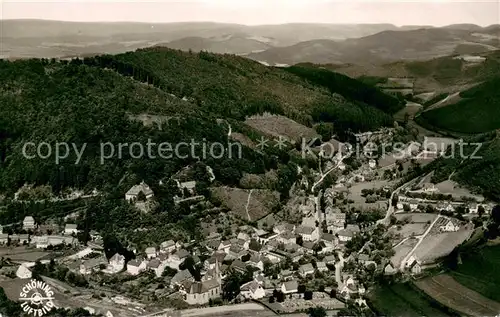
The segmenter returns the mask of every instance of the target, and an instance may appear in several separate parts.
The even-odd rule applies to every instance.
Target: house
[[[418,207],[419,204],[418,201],[414,200],[412,200],[409,202],[409,206],[411,211],[415,211]]]
[[[155,247],[150,247],[146,248],[145,252],[147,259],[152,259],[157,257],[157,252]]]
[[[219,246],[218,249],[219,250],[226,252],[224,253],[229,253],[229,250],[232,244],[230,240],[224,240],[226,241],[221,241]]]
[[[108,266],[107,269],[110,273],[117,273],[123,270],[125,265],[125,258],[124,256],[117,253],[116,254],[112,256],[109,260]]]
[[[440,203],[437,205],[437,209],[440,211],[455,212],[455,208],[451,202],[443,202],[445,203]]]
[[[424,183],[422,186],[421,191],[425,192],[426,193],[430,193],[437,192],[438,190],[436,186],[432,183]]]
[[[260,299],[264,297],[265,297],[265,291],[261,284],[254,280],[245,284],[243,284],[240,288],[240,292],[245,299]]]
[[[185,269],[176,273],[172,278],[171,281],[171,286],[173,287],[182,285],[184,282],[189,281],[194,282],[195,280],[189,270]]]
[[[100,272],[101,268],[105,268],[108,264],[108,262],[105,257],[106,256],[99,256],[101,257],[94,258],[87,260],[82,263],[81,264],[79,268],[80,274],[86,275],[91,274],[95,272]]]
[[[345,229],[344,230],[340,230],[337,234],[340,242],[346,242],[352,240],[352,239],[354,235],[352,231]]]
[[[398,201],[396,206],[397,210],[403,210],[404,208],[404,206],[402,202],[400,201]]]
[[[154,195],[153,191],[152,190],[148,185],[143,182],[142,181],[139,185],[135,185],[131,188],[127,192],[125,195],[125,199],[130,202],[134,202],[138,200],[141,197],[139,197],[141,192],[142,193],[146,199],[151,199]]]
[[[292,244],[296,242],[296,237],[293,233],[289,231],[284,231],[286,232],[283,232],[278,236],[276,240],[286,245],[288,244]]]
[[[468,205],[469,213],[477,214],[479,210],[479,205],[476,203],[472,203]]]
[[[260,244],[265,245],[274,240],[278,235],[278,234],[274,232],[271,232],[267,233],[267,232],[259,236],[258,234],[258,237],[256,239]]]
[[[212,253],[212,256],[204,261],[204,269],[207,270],[214,269],[216,265],[218,265],[223,262],[225,257],[226,257],[226,253],[219,251]]]
[[[221,284],[219,279],[214,279],[201,282],[186,283],[184,292],[185,294],[185,300],[188,304],[193,305],[205,305],[211,300],[221,297]]]
[[[298,291],[298,282],[295,280],[291,280],[283,283],[282,282],[281,290],[283,294],[288,294],[297,293]]]
[[[135,276],[146,270],[147,266],[147,262],[145,260],[141,259],[133,259],[127,263],[127,272],[131,275]]]
[[[273,228],[273,232],[274,232],[279,235],[285,232],[289,232],[293,233],[295,229],[295,225],[287,223],[281,223]]]
[[[384,275],[392,275],[397,273],[397,269],[392,265],[393,264],[389,262],[385,267],[384,270]]]
[[[164,262],[160,261],[160,260],[155,258],[155,259],[150,260],[147,265],[147,267],[148,269],[153,271],[157,277],[161,277],[167,265],[166,266],[166,261]]]
[[[296,228],[295,232],[296,234],[301,236],[304,241],[318,241],[319,239],[319,228],[317,227],[313,227],[303,226],[301,225]]]
[[[236,271],[240,272],[241,273],[246,273],[247,269],[246,268],[246,264],[240,260],[238,259],[232,262],[230,267]]]
[[[329,255],[327,256],[323,259],[326,264],[335,264],[336,260],[334,255]]]
[[[335,235],[327,233],[323,233],[321,237],[321,242],[323,242],[327,248],[334,248],[338,243],[338,239]]]
[[[330,230],[335,231],[339,229],[343,229],[345,225],[346,219],[346,214],[344,213],[326,213],[325,216],[326,223],[327,225],[327,229]]]
[[[311,263],[307,263],[299,267],[299,274],[303,277],[305,277],[310,274],[314,274],[315,270]]]
[[[369,167],[372,169],[376,168],[377,164],[377,163],[374,159],[370,159],[369,162]]]
[[[251,238],[249,234],[245,232],[239,232],[237,236],[237,239],[240,240],[249,241]]]
[[[176,180],[177,184],[179,190],[184,191],[182,192],[187,191],[190,195],[194,194],[196,186],[196,181],[178,182],[180,181]]]
[[[317,269],[319,272],[323,272],[328,271],[328,267],[327,267],[325,262],[318,262],[316,263]]]
[[[27,269],[29,268],[23,264],[21,264],[17,270],[16,272],[16,276],[21,279],[28,279],[32,277],[32,273],[31,270]]]
[[[416,275],[421,273],[422,272],[422,268],[419,262],[420,261],[413,261],[409,268],[411,272],[411,273]]]
[[[76,224],[67,224],[65,225],[64,234],[67,235],[71,235],[75,234],[76,235],[78,233],[77,226]]]
[[[190,253],[184,249],[179,249],[168,258],[168,266],[172,268],[177,270],[179,269],[179,265],[187,258],[190,256]]]
[[[445,220],[445,222],[439,226],[440,230],[444,232],[455,232],[459,230],[460,228],[460,222],[457,220],[453,218]]]
[[[162,242],[160,245],[160,253],[171,253],[176,250],[176,245],[174,241],[172,240],[167,240],[169,241]]]
[[[248,262],[247,263],[252,266],[257,268],[262,271],[264,270],[264,263],[261,258],[261,257],[258,253],[254,253],[250,258]]]
[[[31,216],[26,216],[23,221],[23,230],[27,230],[26,231],[30,230],[34,230],[36,226],[35,225],[35,221],[33,217]]]

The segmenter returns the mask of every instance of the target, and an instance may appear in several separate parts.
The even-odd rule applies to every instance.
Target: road
[[[248,209],[250,202],[251,197],[253,190],[254,189],[250,190],[247,200],[247,202],[245,208],[246,213],[248,218],[248,221],[251,221],[252,220],[249,214]]]
[[[339,251],[337,254],[340,260],[339,262],[335,264],[335,278],[338,286],[340,286],[342,283],[342,276],[341,276],[343,265],[344,267],[344,261],[345,261],[341,252]]]
[[[416,238],[419,239],[419,240],[415,246],[412,249],[404,258],[401,262],[400,266],[400,270],[403,271],[405,267],[405,265],[408,260],[419,246],[435,224],[441,217],[448,218],[440,215],[438,215],[438,216],[421,236],[417,236]]]
[[[382,219],[379,220],[375,223],[386,225],[386,226],[390,224],[390,218],[391,216],[394,212],[394,206],[392,206],[392,202],[395,194],[396,195],[402,189],[408,186],[416,180],[419,178],[417,177],[402,185],[393,191],[389,199],[387,211],[386,212],[386,216]]]
[[[345,159],[351,155],[351,153],[350,152],[345,155],[341,157],[341,158],[337,163],[337,164],[329,169],[324,173],[322,175],[320,179],[314,184],[313,185],[311,189],[311,193],[314,193],[315,188],[320,184],[321,184],[328,174],[338,168],[338,167],[343,161]]]

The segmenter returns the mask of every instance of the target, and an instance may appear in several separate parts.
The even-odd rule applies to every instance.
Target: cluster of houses
[[[489,213],[491,208],[486,204],[480,204],[475,202],[467,203],[461,203],[449,201],[441,201],[435,204],[431,204],[436,208],[437,211],[454,212],[461,206],[465,208],[466,211],[471,214],[478,214],[481,207],[486,212],[484,213]],[[402,196],[400,196],[396,207],[399,211],[405,210],[414,212],[419,210],[419,206],[426,204],[425,201],[421,201],[417,199],[413,199]]]

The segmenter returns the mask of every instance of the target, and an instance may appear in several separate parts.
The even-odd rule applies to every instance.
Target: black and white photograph
[[[25,0],[0,0],[0,317],[423,317],[500,317],[500,73],[500,1],[494,0]]]

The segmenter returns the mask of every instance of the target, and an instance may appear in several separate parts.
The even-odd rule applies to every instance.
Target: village
[[[90,241],[82,244],[77,237],[82,231],[69,216],[60,223],[36,223],[32,216],[25,216],[21,229],[14,233],[6,227],[0,229],[0,254],[3,263],[16,264],[2,266],[0,284],[15,299],[17,285],[40,275],[62,294],[55,300],[60,307],[75,307],[80,304],[91,313],[99,313],[108,316],[165,316],[172,310],[156,304],[163,300],[165,305],[176,305],[178,309],[236,304],[253,301],[276,313],[303,313],[312,307],[322,307],[333,313],[352,306],[362,309],[367,307],[366,296],[378,276],[417,276],[437,265],[442,258],[473,235],[475,229],[486,226],[488,216],[494,205],[448,181],[437,184],[431,182],[432,172],[413,177],[411,173],[443,154],[445,150],[409,143],[400,160],[389,156],[379,159],[369,159],[366,154],[347,162],[354,148],[332,139],[327,147],[319,147],[316,152],[320,157],[318,171],[299,172],[299,181],[294,184],[289,200],[281,213],[265,217],[260,221],[234,226],[229,234],[212,230],[203,241],[168,240],[142,249],[131,249],[132,259],[118,253],[106,258],[102,237],[99,232],[90,231]],[[148,184],[142,182],[129,189],[122,198],[145,213],[155,206],[155,194]],[[205,198],[196,191],[196,180],[177,180],[176,185],[185,195],[176,198],[176,203],[198,204]],[[366,144],[375,139],[379,141],[392,136],[386,131],[379,134],[374,133],[357,135],[359,142]],[[454,142],[444,139],[431,141],[449,145]],[[211,182],[215,178],[207,166]],[[59,278],[55,278],[59,272],[66,272]]]

